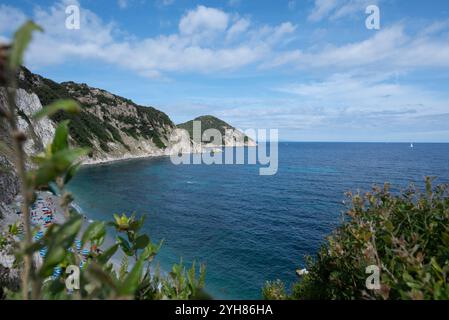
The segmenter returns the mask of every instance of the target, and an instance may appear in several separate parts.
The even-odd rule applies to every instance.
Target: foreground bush
[[[174,265],[168,274],[162,274],[157,266],[152,265],[162,243],[153,243],[147,235],[141,232],[145,217],[138,218],[134,215],[114,215],[114,220],[109,223],[101,222],[93,222],[83,230],[83,217],[75,211],[71,205],[73,198],[64,186],[72,179],[81,164],[81,159],[89,153],[88,149],[71,147],[69,141],[69,120],[58,123],[52,142],[39,154],[29,155],[24,152],[24,144],[30,137],[18,127],[16,101],[16,74],[22,63],[25,50],[31,39],[33,31],[44,31],[32,22],[26,22],[15,34],[12,46],[0,48],[0,78],[0,86],[4,86],[7,94],[6,106],[0,105],[0,119],[5,125],[8,136],[8,141],[12,141],[12,149],[14,164],[20,181],[21,201],[21,221],[9,226],[8,231],[0,233],[0,252],[14,257],[13,269],[20,275],[20,285],[17,280],[13,285],[1,280],[8,277],[2,276],[5,270],[0,270],[0,298],[17,299],[143,299],[190,299],[207,297],[203,291],[205,272],[204,265],[200,265],[198,272],[194,262],[191,268],[187,269],[182,262]],[[32,225],[30,208],[35,202],[39,191],[50,190],[51,186],[57,189],[65,219],[62,224],[52,223],[43,229],[36,228]],[[45,107],[32,116],[34,120],[49,117],[61,111],[77,115],[81,109],[74,100],[58,100]],[[108,226],[113,228],[116,235],[114,244],[107,246],[105,242]],[[7,144],[0,140],[1,149],[9,148]],[[119,267],[113,257],[120,258]]]
[[[318,253],[315,260],[307,259],[308,274],[303,276],[294,286],[291,298],[296,299],[449,299],[449,209],[448,186],[442,185],[433,188],[431,179],[426,179],[426,190],[423,192],[412,186],[400,195],[392,195],[387,184],[382,188],[375,187],[373,191],[365,194],[348,194],[350,205],[345,217],[346,221],[329,237]],[[373,265],[380,269],[380,288],[371,290],[367,288],[366,281],[370,273],[366,273],[366,268]],[[279,290],[273,289],[277,286],[282,289],[281,284],[268,283],[264,291],[265,299],[277,298]]]

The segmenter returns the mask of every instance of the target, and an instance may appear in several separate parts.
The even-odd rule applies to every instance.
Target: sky
[[[281,141],[449,142],[449,0],[219,0],[202,1],[182,0],[70,0],[45,1],[21,0],[8,1],[0,0],[0,42],[8,42],[17,27],[27,19],[32,19],[44,28],[44,33],[36,34],[26,56],[25,65],[34,72],[59,82],[70,80],[101,88],[144,105],[153,106],[167,113],[176,124],[207,114],[216,116],[241,129],[278,129]],[[365,22],[369,15],[365,12],[368,5],[377,5],[380,15],[380,29],[367,29]],[[68,5],[76,5],[80,10],[80,29],[70,29],[66,27]]]

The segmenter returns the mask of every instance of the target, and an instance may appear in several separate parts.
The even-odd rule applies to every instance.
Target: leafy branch
[[[135,215],[114,215],[114,221],[107,223],[98,221],[91,223],[83,232],[83,217],[71,208],[73,197],[64,187],[73,178],[80,166],[82,160],[90,151],[85,148],[72,148],[69,143],[69,121],[63,121],[58,124],[52,141],[43,151],[36,155],[28,156],[24,150],[24,144],[27,140],[26,134],[19,129],[17,122],[16,93],[16,75],[23,61],[23,55],[32,37],[34,31],[44,31],[30,20],[22,26],[15,34],[12,47],[3,48],[0,57],[6,56],[6,62],[0,65],[0,80],[6,80],[8,109],[0,108],[0,116],[7,119],[9,132],[14,144],[14,162],[20,181],[22,197],[21,207],[24,230],[24,239],[20,241],[20,229],[17,224],[11,225],[6,235],[0,235],[0,250],[7,245],[11,245],[14,249],[16,265],[21,266],[21,292],[8,291],[8,298],[27,299],[121,299],[125,298],[148,299],[185,299],[194,298],[201,290],[204,285],[205,270],[204,265],[200,265],[198,279],[195,264],[187,271],[182,263],[174,265],[171,273],[167,276],[161,276],[157,268],[152,272],[151,264],[163,243],[154,244],[147,235],[141,232],[144,222],[144,216],[138,219]],[[52,223],[38,238],[33,228],[30,219],[30,206],[35,202],[37,192],[50,189],[50,185],[57,185],[65,218],[62,224]],[[81,112],[76,100],[59,100],[43,108],[32,117],[34,121],[53,115],[62,110],[69,113]],[[65,271],[73,265],[79,266],[81,287],[75,291],[67,289],[66,282],[70,277]],[[108,227],[113,227],[117,235],[112,246],[104,246]],[[118,269],[114,264],[114,257],[122,257],[122,262]],[[131,266],[129,259],[133,260]]]

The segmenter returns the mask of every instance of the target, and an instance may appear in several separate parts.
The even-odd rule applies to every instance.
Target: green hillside
[[[212,129],[217,129],[221,134],[223,138],[225,135],[225,131],[231,129],[235,130],[235,128],[224,121],[213,116],[209,115],[204,115],[206,116],[201,116],[194,119],[181,124],[176,125],[178,128],[186,130],[189,134],[191,139],[193,139],[193,121],[201,121],[201,137],[205,130]],[[249,138],[245,135],[244,142],[246,143]],[[225,144],[223,139],[222,143]],[[203,141],[206,142],[208,141]]]

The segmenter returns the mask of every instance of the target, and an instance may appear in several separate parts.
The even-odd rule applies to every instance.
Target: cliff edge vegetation
[[[219,131],[222,137],[222,141],[202,141],[207,144],[212,144],[216,146],[256,146],[254,140],[224,121],[210,115],[204,115],[206,116],[201,116],[189,121],[177,125],[178,128],[186,130],[190,134],[190,139],[194,139],[194,135],[193,131],[194,126],[194,122],[201,122],[201,130],[200,133],[202,138],[204,133],[207,129],[214,129]]]
[[[306,271],[293,287],[292,293],[288,294],[283,283],[279,281],[269,282],[262,291],[266,299],[342,300],[378,299],[384,300],[449,300],[449,189],[447,185],[432,186],[432,179],[427,178],[424,191],[412,186],[400,194],[392,193],[388,184],[383,187],[374,187],[372,191],[365,194],[348,194],[349,200],[344,222],[326,241],[315,257],[308,257]]]

